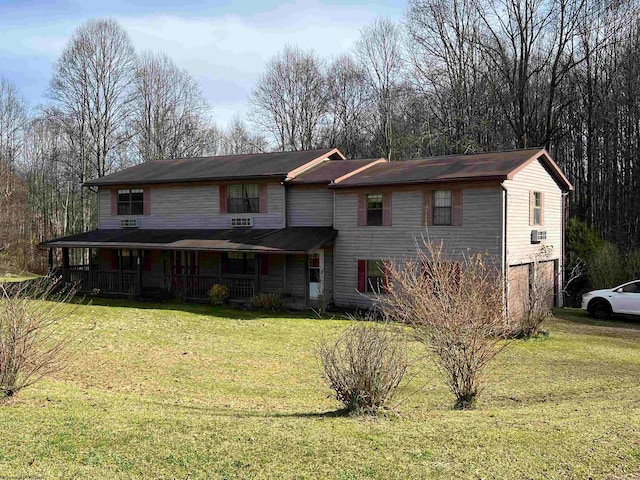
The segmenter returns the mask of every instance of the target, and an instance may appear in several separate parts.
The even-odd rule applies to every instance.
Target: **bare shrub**
[[[375,415],[395,393],[406,372],[408,364],[407,350],[404,335],[395,328],[387,324],[357,322],[348,327],[335,341],[321,340],[318,350],[318,357],[323,369],[325,381],[334,392],[337,400],[343,403],[348,411],[355,414],[364,414]]]
[[[282,298],[280,295],[271,293],[261,293],[252,297],[250,305],[252,309],[264,311],[275,312],[282,312],[286,310],[286,307]]]
[[[75,310],[66,304],[75,292],[69,289],[54,293],[59,284],[55,279],[45,278],[36,281],[0,284],[0,398],[12,397],[19,391],[60,370],[65,366],[67,347],[74,337],[62,328],[62,324]]]
[[[544,247],[531,257],[531,261],[528,265],[528,272],[525,277],[517,279],[510,287],[516,290],[521,300],[520,305],[515,303],[509,308],[513,311],[510,317],[513,323],[509,331],[514,338],[529,338],[538,336],[542,331],[543,322],[552,316],[552,310],[555,285],[555,272],[549,271],[549,267],[553,268],[553,264],[547,261],[552,251]]]
[[[221,305],[225,305],[228,301],[230,296],[230,292],[228,287],[223,284],[214,284],[211,288],[208,293],[209,300],[211,304],[217,306]]]
[[[502,276],[489,257],[480,255],[466,256],[460,261],[453,262],[447,256],[441,245],[423,240],[422,244],[418,246],[416,258],[386,263],[388,283],[387,293],[378,295],[377,302],[385,318],[412,326],[416,336],[434,355],[435,362],[442,374],[445,382],[455,397],[454,409],[471,409],[481,389],[481,374],[490,361],[507,345],[504,339],[508,332],[508,324],[505,319]]]

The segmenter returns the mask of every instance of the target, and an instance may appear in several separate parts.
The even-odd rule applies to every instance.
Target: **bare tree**
[[[371,124],[372,134],[380,155],[390,159],[396,159],[392,150],[394,132],[393,125],[394,108],[402,81],[404,62],[402,51],[401,31],[398,25],[388,19],[379,19],[362,30],[355,46],[356,55],[363,68],[366,72],[369,85],[372,90],[374,105],[375,105]]]
[[[414,329],[415,336],[433,353],[435,362],[441,371],[447,385],[456,398],[454,408],[463,409],[472,407],[481,389],[481,375],[488,364],[506,345],[503,339],[509,333],[504,311],[504,286],[501,274],[484,255],[463,256],[456,260],[449,257],[442,244],[425,241],[417,249],[416,257],[393,262],[387,262],[385,266],[385,293],[378,296],[377,302],[386,318],[409,325]]]
[[[10,168],[14,167],[19,155],[22,146],[24,135],[24,129],[27,123],[27,108],[25,100],[14,84],[0,76],[0,161]]]
[[[53,292],[58,286],[56,280],[48,278],[31,282],[0,284],[0,398],[10,398],[21,390],[50,375],[64,368],[69,344],[77,339],[77,335],[64,328],[64,321],[72,315],[75,310],[66,305],[75,292],[71,289],[64,289],[58,293]]]
[[[334,60],[327,70],[328,98],[328,109],[331,120],[327,134],[327,144],[338,147],[347,157],[362,156],[367,140],[365,136],[367,112],[371,109],[371,93],[367,83],[367,72],[348,55],[343,55]]]
[[[131,139],[132,134],[128,126],[131,110],[135,62],[134,51],[127,34],[114,19],[88,20],[77,29],[55,65],[53,77],[50,84],[49,95],[54,104],[55,117],[65,128],[70,148],[74,156],[72,160],[79,182],[83,182],[94,176],[102,176],[114,169],[113,153],[118,147]],[[91,205],[87,199],[83,198],[82,228],[89,226]]]
[[[235,116],[226,130],[223,134],[221,142],[222,143],[221,150],[223,154],[230,155],[234,155],[256,153],[260,153],[268,151],[268,145],[266,139],[260,135],[250,132],[246,125],[239,116]]]
[[[198,83],[187,71],[178,68],[170,58],[163,54],[155,54],[145,51],[138,60],[135,88],[136,94],[133,108],[135,112],[133,123],[137,136],[136,143],[139,156],[144,161],[165,158],[177,158],[202,155],[204,146],[202,137],[208,126],[209,107],[201,91]]]
[[[277,148],[283,150],[300,150],[316,148],[319,144],[321,129],[327,113],[326,83],[323,74],[323,61],[312,52],[305,52],[295,47],[286,46],[284,50],[269,61],[250,98],[252,113],[251,119],[258,126],[264,129],[275,140]]]

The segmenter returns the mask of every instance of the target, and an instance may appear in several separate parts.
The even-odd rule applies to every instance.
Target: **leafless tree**
[[[347,157],[351,157],[362,152],[367,140],[364,134],[366,130],[366,118],[371,109],[371,92],[368,86],[366,71],[348,55],[343,55],[334,60],[327,70],[328,102],[328,109],[331,122],[328,126],[327,139],[327,144],[338,147]]]
[[[402,45],[401,30],[397,24],[388,19],[381,18],[363,29],[355,46],[356,55],[367,75],[368,82],[373,94],[374,110],[371,124],[372,134],[380,155],[392,160],[395,156],[392,150],[394,129],[393,124],[394,108],[402,81],[404,62],[402,51]]]
[[[276,141],[276,148],[283,150],[301,150],[319,147],[321,128],[327,113],[327,104],[326,83],[324,77],[324,63],[314,52],[306,52],[292,46],[286,46],[284,50],[269,61],[250,98],[252,113],[251,119],[255,125],[265,130]]]
[[[69,344],[77,339],[77,333],[65,328],[64,321],[73,314],[74,309],[67,304],[74,293],[73,289],[64,289],[56,294],[57,283],[54,279],[45,278],[34,282],[8,283],[0,285],[0,398],[10,398],[23,389],[64,368]]]
[[[203,96],[198,83],[188,72],[177,67],[167,55],[145,52],[139,57],[136,75],[133,125],[137,136],[136,141],[138,153],[142,161],[166,158],[179,158],[193,156],[201,156],[206,145],[203,145],[203,135],[208,127],[209,106]]]
[[[14,168],[22,146],[24,135],[24,129],[27,123],[27,107],[24,99],[15,85],[7,79],[0,77],[0,160],[6,167]]]
[[[222,136],[222,140],[221,153],[228,155],[234,155],[256,153],[260,153],[268,151],[268,145],[266,139],[261,135],[253,133],[249,130],[244,122],[239,116],[235,116]]]
[[[65,129],[70,148],[74,155],[73,162],[79,181],[83,182],[94,176],[100,177],[113,170],[113,152],[133,136],[127,124],[131,116],[135,67],[134,51],[127,34],[114,19],[88,20],[76,30],[54,67],[54,73],[50,84],[49,95],[54,104],[55,117]],[[89,226],[90,202],[83,198],[82,228]]]
[[[446,252],[441,243],[425,241],[417,247],[416,257],[386,262],[385,269],[385,292],[377,297],[377,302],[385,318],[412,326],[417,339],[425,344],[443,375],[445,382],[456,398],[454,408],[463,409],[472,407],[481,389],[481,376],[488,363],[507,345],[503,339],[510,334],[504,308],[504,284],[501,274],[489,259],[480,254],[474,255],[462,255],[456,259]]]

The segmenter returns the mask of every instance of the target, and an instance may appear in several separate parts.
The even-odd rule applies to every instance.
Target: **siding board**
[[[287,209],[288,207],[288,226],[296,227],[299,226],[331,226],[333,223],[333,192],[325,186],[317,186],[309,187],[308,186],[288,186]]]
[[[500,260],[502,248],[502,192],[499,188],[469,189],[463,191],[462,226],[423,226],[423,188],[413,191],[404,190],[393,192],[392,215],[392,226],[358,226],[358,191],[336,191],[336,222],[335,227],[338,231],[334,250],[335,260],[335,289],[334,296],[336,305],[346,307],[371,307],[371,295],[358,293],[357,260],[397,260],[415,255],[416,243],[427,237],[433,240],[442,240],[450,255],[454,257],[467,253],[483,252]]]
[[[218,185],[160,186],[150,186],[151,210],[150,215],[135,216],[141,220],[141,228],[146,229],[223,229],[230,228],[230,217],[235,214],[220,214],[220,194]],[[269,183],[267,186],[268,212],[250,214],[254,219],[254,227],[267,229],[284,227],[283,211],[284,207],[284,187],[277,183]],[[110,193],[108,189],[99,189],[99,228],[108,229],[120,229],[120,218],[128,218],[123,216],[111,216],[110,211]]]

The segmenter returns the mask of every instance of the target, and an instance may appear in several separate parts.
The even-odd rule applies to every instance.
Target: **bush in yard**
[[[67,347],[74,337],[63,330],[63,323],[75,310],[66,304],[75,292],[69,289],[54,293],[58,286],[56,281],[50,278],[46,278],[33,282],[16,285],[0,283],[0,398],[12,397],[18,392],[43,378],[63,368],[65,364]]]
[[[276,294],[262,293],[255,296],[251,299],[251,308],[258,310],[276,312],[281,312],[286,310],[284,303],[281,297]]]
[[[514,338],[530,338],[538,336],[542,331],[543,322],[552,316],[552,311],[555,282],[553,277],[554,271],[550,277],[543,267],[550,265],[547,261],[551,254],[552,250],[543,246],[537,253],[532,256],[528,278],[524,279],[524,285],[513,284],[512,287],[521,292],[522,298],[522,310],[518,312],[517,318],[512,318],[513,323],[507,332]]]
[[[227,303],[229,299],[230,294],[229,290],[227,286],[223,284],[214,284],[211,288],[208,293],[209,300],[212,305],[223,305]]]
[[[398,329],[386,324],[358,322],[351,325],[334,341],[322,340],[319,345],[318,354],[326,383],[335,393],[336,399],[343,403],[350,413],[375,415],[395,393],[407,369],[407,350],[404,337]]]
[[[506,346],[505,338],[509,335],[509,325],[504,314],[503,291],[504,285],[499,270],[489,257],[481,255],[463,256],[461,261],[450,261],[441,244],[424,241],[417,249],[416,257],[386,264],[388,282],[386,293],[378,295],[376,300],[385,318],[411,326],[417,339],[423,343],[432,354],[445,382],[455,397],[454,409],[466,409],[472,407],[482,387],[482,373],[491,360]]]

